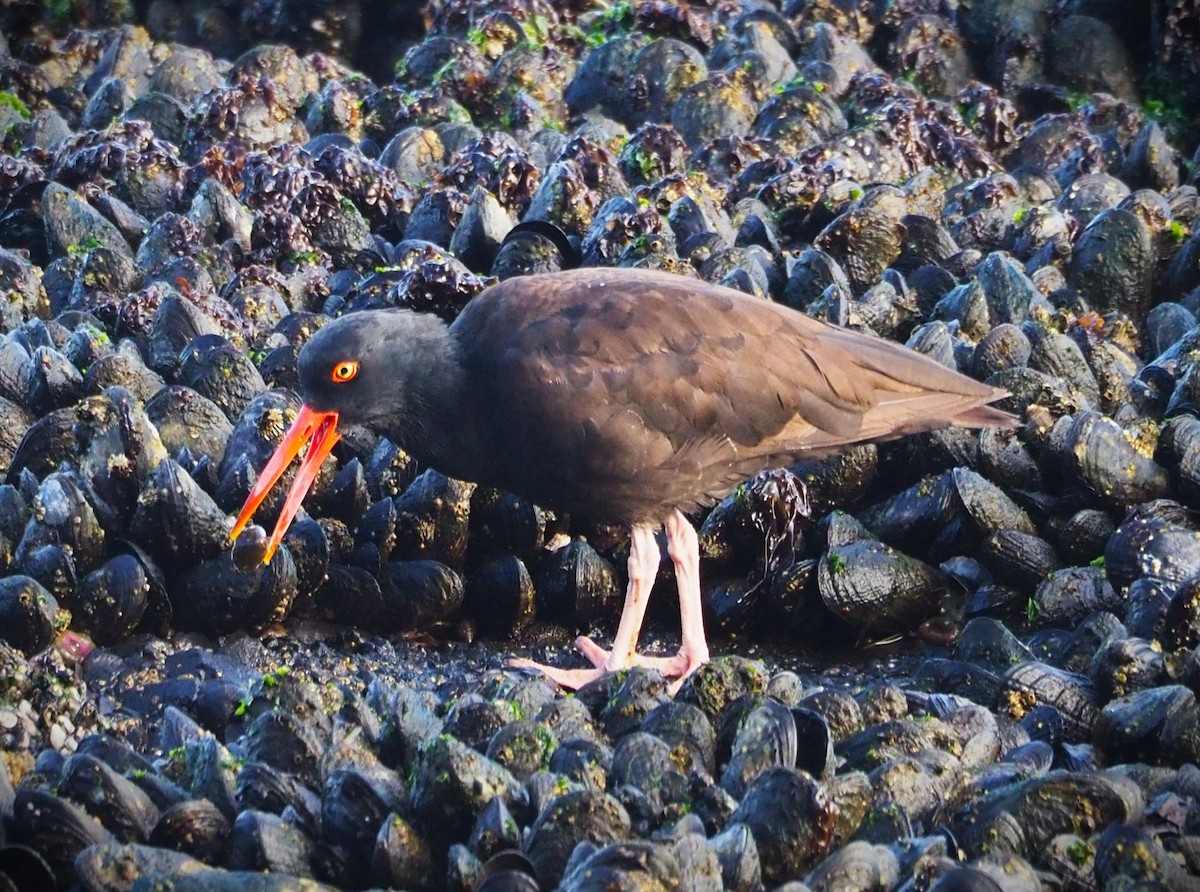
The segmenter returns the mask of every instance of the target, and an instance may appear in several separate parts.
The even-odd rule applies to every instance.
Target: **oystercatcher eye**
[[[333,368],[331,378],[336,383],[344,383],[350,381],[357,375],[359,368],[359,363],[355,361],[345,361],[337,363]]]

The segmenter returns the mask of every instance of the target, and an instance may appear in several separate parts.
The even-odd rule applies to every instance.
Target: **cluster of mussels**
[[[425,31],[381,86],[330,54],[261,44],[232,62],[176,38],[182,22],[229,18],[226,8],[155,2],[136,26],[133,5],[90,3],[86,12],[126,23],[54,36],[19,2],[0,16],[0,614],[0,891],[174,889],[714,890],[1200,890],[1200,435],[1200,199],[1184,109],[1200,83],[1200,15],[1194,2],[1101,0],[767,0],[610,4],[445,0],[424,6]],[[650,267],[715,281],[909,346],[1011,393],[1002,405],[1023,419],[1016,431],[944,432],[800,463],[756,477],[708,513],[701,529],[709,626],[737,639],[859,643],[917,632],[913,664],[889,685],[779,672],[731,657],[703,666],[673,700],[655,672],[616,673],[571,696],[453,646],[430,666],[393,632],[502,637],[616,617],[623,546],[610,531],[418,466],[397,444],[351,429],[325,463],[301,515],[268,565],[230,549],[231,520],[296,413],[296,351],[333,315],[397,305],[452,317],[492,280],[582,264]],[[321,19],[329,9],[256,3],[244,22]],[[257,514],[269,526],[281,505],[287,479]],[[289,619],[292,635],[259,636]]]

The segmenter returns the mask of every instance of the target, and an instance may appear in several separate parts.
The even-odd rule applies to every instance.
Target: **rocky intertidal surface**
[[[221,889],[610,890],[1086,892],[1200,889],[1200,203],[1200,7],[1190,0],[756,0],[577,2],[49,2],[0,4],[0,840],[0,891]],[[1021,418],[1016,430],[947,431],[802,462],[755,477],[702,518],[706,618],[724,655],[698,670],[674,698],[656,671],[616,672],[570,695],[503,664],[509,650],[564,660],[572,633],[616,621],[628,544],[618,531],[439,474],[367,430],[347,430],[270,563],[253,534],[231,549],[232,519],[298,411],[296,352],[332,316],[392,305],[453,317],[493,280],[582,265],[650,267],[720,283],[910,347],[1011,393],[1000,405]],[[280,485],[255,518],[269,528],[287,490]]]

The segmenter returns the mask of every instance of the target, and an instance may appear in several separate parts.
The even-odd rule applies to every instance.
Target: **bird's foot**
[[[606,671],[611,671],[637,666],[656,669],[669,679],[683,680],[701,665],[708,660],[708,654],[691,654],[682,650],[670,657],[658,657],[645,655],[635,652],[626,659],[621,659],[594,642],[590,637],[581,636],[574,641],[577,648],[593,665]]]
[[[668,691],[673,695],[678,692],[684,680],[709,659],[707,653],[695,654],[682,650],[671,657],[657,657],[635,653],[626,659],[614,658],[612,652],[595,643],[590,637],[582,636],[575,640],[576,648],[593,664],[593,668],[579,669],[565,669],[542,664],[526,659],[514,659],[508,664],[515,667],[536,669],[561,686],[572,689],[576,689],[611,672],[636,666],[655,669],[672,681]]]
[[[514,668],[525,668],[537,670],[559,686],[569,689],[575,690],[605,675],[608,670],[602,668],[568,669],[547,665],[523,658],[514,658],[509,660],[508,665]]]

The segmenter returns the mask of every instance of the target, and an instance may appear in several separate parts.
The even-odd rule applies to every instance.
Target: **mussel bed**
[[[874,0],[573,4],[528,0],[211,5],[158,3],[4,4],[0,28],[0,892],[51,889],[745,890],[1200,890],[1200,104],[1196,3]],[[717,282],[914,348],[1008,392],[1016,430],[946,431],[797,462],[758,476],[699,517],[706,615],[718,655],[671,696],[661,675],[640,669],[608,675],[571,696],[504,663],[509,653],[567,661],[575,632],[612,633],[624,581],[624,532],[438,473],[368,430],[347,430],[271,562],[258,527],[230,545],[231,520],[298,409],[296,353],[326,320],[362,308],[403,306],[451,319],[492,280],[583,265],[650,267]],[[669,563],[660,583],[650,646],[671,647]],[[279,510],[287,477],[255,518],[268,527]]]

